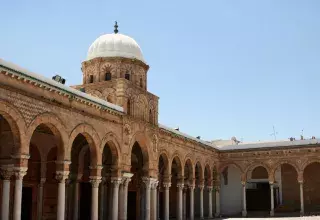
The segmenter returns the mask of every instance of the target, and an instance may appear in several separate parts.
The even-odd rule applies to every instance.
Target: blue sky
[[[141,46],[145,59],[150,66],[148,74],[148,90],[160,97],[159,118],[161,123],[174,127],[179,126],[181,131],[209,140],[222,138],[229,139],[234,136],[245,141],[274,139],[271,135],[273,124],[278,132],[277,139],[286,139],[292,136],[299,137],[303,128],[305,137],[319,136],[320,112],[319,92],[320,74],[320,0],[245,0],[171,1],[167,0],[157,1],[75,1],[71,0],[41,1],[20,1],[14,0],[0,2],[1,12],[0,57],[51,78],[56,72],[65,77],[68,85],[80,84],[82,79],[80,67],[90,45],[101,34],[113,32],[114,21],[118,20],[120,33],[126,34],[134,38]]]

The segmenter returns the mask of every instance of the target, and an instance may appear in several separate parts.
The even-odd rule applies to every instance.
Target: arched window
[[[109,72],[108,71],[105,75],[105,81],[107,81],[111,80],[111,73]]]
[[[125,74],[125,79],[130,81],[130,74],[128,73]]]
[[[93,75],[90,75],[89,78],[89,83],[93,83]]]
[[[131,115],[131,104],[129,99],[128,98],[127,105],[127,114],[130,115]]]
[[[143,88],[143,81],[141,77],[140,80],[140,87]]]
[[[153,123],[153,114],[151,108],[149,111],[149,122],[152,123]]]

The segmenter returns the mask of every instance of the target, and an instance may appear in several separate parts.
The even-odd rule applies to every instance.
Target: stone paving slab
[[[251,217],[245,218],[220,218],[220,220],[264,220],[268,219],[273,220],[305,220],[303,219],[308,220],[320,220],[320,216],[308,216],[304,217],[276,217],[270,218],[272,217],[260,218],[249,218]]]

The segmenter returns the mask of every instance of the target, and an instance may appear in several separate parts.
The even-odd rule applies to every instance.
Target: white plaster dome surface
[[[87,56],[87,60],[90,60],[99,57],[119,57],[130,58],[134,59],[134,58],[144,62],[143,56],[140,47],[135,40],[128,36],[121,34],[117,33],[114,33],[110,34],[106,34],[101,36],[94,41],[89,48]]]

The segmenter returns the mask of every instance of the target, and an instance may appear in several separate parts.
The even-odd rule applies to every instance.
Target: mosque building
[[[57,75],[50,79],[0,59],[0,199],[1,220],[86,220],[132,220],[136,219],[153,220],[168,220],[172,218],[179,220],[212,218],[220,216],[248,216],[252,213],[267,213],[271,216],[296,213],[303,215],[320,211],[320,175],[316,175],[320,168],[319,139],[314,137],[276,141],[249,143],[243,143],[234,138],[227,140],[204,141],[158,123],[158,97],[148,91],[148,73],[149,67],[137,42],[130,37],[120,33],[116,23],[114,33],[102,35],[95,40],[89,48],[87,56],[81,65],[83,84],[70,87],[65,85],[65,80]]]

